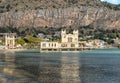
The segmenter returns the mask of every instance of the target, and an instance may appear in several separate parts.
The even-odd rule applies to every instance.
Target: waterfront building
[[[0,33],[0,35],[4,36],[3,37],[2,40],[5,42],[3,46],[7,49],[11,49],[15,47],[15,37],[16,33]]]
[[[67,51],[65,50],[69,51],[72,50],[76,50],[76,51],[81,49],[81,47],[82,49],[85,44],[85,42],[80,42],[78,41],[78,37],[79,33],[78,30],[73,30],[73,33],[66,33],[66,30],[62,30],[61,33],[61,42],[41,42],[40,50],[43,51],[43,50],[47,51],[45,50],[52,51],[65,51],[63,50]]]
[[[106,43],[102,40],[96,39],[92,40],[88,40],[86,43],[86,46],[89,47],[102,48],[104,47]]]
[[[6,33],[5,38],[5,46],[8,48],[14,48],[15,46],[15,35],[17,34],[13,33]]]
[[[62,30],[61,33],[61,47],[72,48],[77,48],[78,46],[78,34],[79,36],[78,31],[79,30],[74,30],[72,34],[69,33],[68,35],[66,32],[66,30]]]

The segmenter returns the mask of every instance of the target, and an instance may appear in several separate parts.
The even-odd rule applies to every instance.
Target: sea
[[[67,52],[41,52],[34,50],[29,50],[16,52],[0,51],[0,83],[120,83],[120,49],[99,49],[95,50],[87,50],[76,52],[71,52],[73,51]]]

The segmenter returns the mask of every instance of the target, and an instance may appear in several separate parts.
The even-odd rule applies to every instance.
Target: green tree
[[[120,33],[117,33],[117,37],[120,38]]]
[[[110,38],[116,38],[117,37],[116,33],[111,33],[110,36]]]
[[[41,39],[36,37],[31,36],[27,36],[26,35],[25,40],[27,44],[27,46],[25,47],[30,48],[34,48],[35,46],[39,46],[39,45],[41,41]]]
[[[36,37],[30,36],[26,36],[25,39],[26,41],[27,39],[28,43],[41,42],[41,39]]]
[[[61,39],[57,37],[54,39],[54,41],[59,42],[61,42]]]
[[[20,38],[16,40],[16,43],[19,44],[24,45],[25,43],[24,39]]]

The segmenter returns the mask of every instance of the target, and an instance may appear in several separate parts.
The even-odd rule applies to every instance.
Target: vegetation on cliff
[[[51,35],[53,36],[56,31],[60,31],[61,29],[65,29],[65,28],[70,30],[70,26],[73,29],[79,29],[80,37],[86,37],[97,38],[102,39],[107,41],[108,40],[107,37],[111,38],[112,39],[118,37],[120,38],[120,33],[119,35],[120,29],[120,14],[119,9],[120,11],[120,5],[114,5],[109,3],[103,2],[102,2],[99,0],[1,0],[0,3],[0,32],[15,32],[20,36],[33,35],[37,35],[38,33],[42,33],[46,35]],[[56,38],[52,40],[58,40],[59,42],[59,38],[53,37]],[[21,41],[23,40],[18,40]]]
[[[120,7],[119,5],[115,5],[105,2],[103,3],[99,0],[0,0],[0,11],[1,13],[11,11],[17,11],[15,12],[19,11],[32,10],[43,9],[58,8],[64,8],[74,6],[80,6],[78,5],[87,6],[93,6],[93,7],[97,6],[102,7],[106,7],[112,9],[112,8],[116,10],[118,10]]]

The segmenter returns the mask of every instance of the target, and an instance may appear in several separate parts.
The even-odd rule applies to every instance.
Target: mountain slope
[[[95,6],[102,6],[103,4],[98,0],[1,0],[0,7],[1,12],[14,11],[20,11],[21,10],[22,11],[30,9],[29,10],[43,9],[44,7],[44,9],[57,8],[63,8],[72,6],[77,5],[79,6],[80,5]]]
[[[91,26],[91,27],[96,29],[100,28],[105,29],[120,29],[120,11],[118,10],[113,10],[109,8],[110,7],[106,5],[99,0],[59,0],[2,0],[0,4],[0,12],[1,10],[0,17],[0,27],[7,27],[16,28],[20,31],[28,29],[38,29],[36,30],[42,29],[39,27],[56,27],[58,28],[72,26],[72,28],[79,28],[79,26]],[[111,5],[112,8],[115,5]]]

